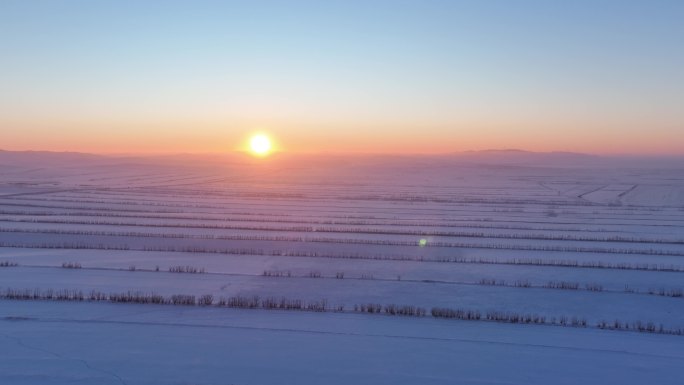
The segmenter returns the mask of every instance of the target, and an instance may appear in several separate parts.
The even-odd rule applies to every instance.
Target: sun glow
[[[267,156],[271,152],[272,146],[271,141],[266,135],[258,134],[251,137],[250,142],[250,147],[251,151],[254,155],[261,156]]]

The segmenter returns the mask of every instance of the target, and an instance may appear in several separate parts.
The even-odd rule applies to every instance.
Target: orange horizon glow
[[[542,153],[559,152],[577,153],[608,156],[619,155],[654,156],[683,156],[684,152],[680,151],[676,148],[652,148],[644,149],[643,146],[631,149],[625,148],[607,150],[589,147],[585,148],[575,147],[547,148],[515,146],[511,145],[471,147],[448,147],[442,146],[434,148],[422,148],[386,147],[382,149],[367,146],[363,147],[350,145],[346,147],[340,147],[333,149],[293,148],[273,150],[269,153],[300,154],[372,154],[395,155],[437,155],[466,152],[471,152],[495,150],[516,150]],[[101,147],[96,146],[50,145],[40,147],[34,146],[2,146],[0,151],[37,151],[85,153],[107,155],[155,155],[178,154],[215,154],[250,153],[252,152],[241,147],[233,148],[227,147],[195,147],[191,146],[180,148],[171,147],[167,148],[150,148],[126,145]]]
[[[607,155],[631,154],[636,155],[684,155],[684,144],[668,135],[649,135],[646,131],[613,129],[593,130],[548,130],[520,129],[480,126],[471,130],[460,125],[455,128],[407,126],[397,129],[382,127],[373,127],[366,129],[346,130],[340,127],[328,130],[312,129],[307,124],[301,127],[279,126],[275,125],[269,126],[267,137],[279,139],[270,151],[290,153],[367,153],[390,154],[436,154],[497,149],[516,149],[538,152],[552,152],[557,151]],[[46,151],[63,151],[108,154],[133,153],[144,154],[197,153],[222,153],[238,151],[250,152],[249,137],[264,130],[249,128],[245,129],[226,127],[215,124],[201,128],[185,129],[181,127],[163,128],[154,125],[139,129],[104,129],[96,130],[55,125],[55,129],[34,128],[6,130],[0,131],[0,149],[19,151],[31,150]],[[198,127],[196,123],[188,127]]]
[[[278,140],[273,145],[273,152],[310,153],[435,154],[495,149],[519,149],[537,152],[562,151],[595,154],[684,155],[684,141],[680,140],[681,128],[674,119],[660,120],[640,112],[585,116],[578,115],[562,120],[509,110],[491,116],[483,112],[465,112],[448,116],[422,116],[418,112],[387,116],[379,112],[366,117],[361,111],[338,114],[337,120],[320,114],[309,116],[293,116],[292,112],[274,112],[266,105],[259,109],[251,108],[247,114],[264,117],[259,119],[249,116],[235,117],[216,108],[184,109],[180,106],[161,119],[159,110],[149,114],[129,114],[123,109],[120,114],[68,111],[21,112],[15,111],[0,117],[0,150],[21,150],[67,151],[105,154],[128,153],[166,154],[173,153],[219,153],[237,151],[249,151],[248,138],[256,133],[263,133]],[[355,118],[342,118],[351,115]]]

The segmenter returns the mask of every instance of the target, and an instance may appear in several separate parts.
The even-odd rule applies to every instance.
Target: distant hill
[[[59,166],[82,165],[86,162],[91,163],[111,163],[111,158],[99,155],[74,152],[61,152],[39,151],[12,151],[0,150],[0,164],[9,164],[27,166]]]
[[[666,168],[684,168],[684,156],[606,156],[569,152],[535,152],[516,149],[468,151],[447,154],[351,154],[335,153],[309,154],[279,153],[265,159],[256,159],[245,153],[233,152],[210,154],[127,155],[102,155],[74,152],[26,151],[10,151],[0,150],[0,165],[27,167],[65,167],[89,165],[93,166],[154,165],[164,166],[261,165],[268,164],[279,167],[293,167],[315,165],[322,167],[354,166],[355,167],[376,166],[405,167],[424,166],[422,167],[457,165],[484,165],[522,167],[575,167],[580,168],[593,167]]]
[[[604,162],[608,158],[595,155],[569,152],[536,152],[514,149],[504,149],[502,150],[492,150],[470,151],[455,153],[453,157],[466,161],[479,163],[494,164],[522,165],[529,166],[591,166]]]

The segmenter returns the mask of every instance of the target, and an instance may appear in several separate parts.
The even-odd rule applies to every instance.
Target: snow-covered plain
[[[236,157],[112,158],[70,154],[0,152],[0,267],[0,294],[12,290],[70,290],[107,293],[137,292],[167,296],[212,294],[215,306],[221,297],[254,297],[324,301],[329,311],[317,312],[190,306],[0,299],[0,384],[117,384],[589,384],[683,384],[684,335],[598,329],[600,323],[650,323],[671,331],[684,330],[684,168],[678,163],[591,159],[579,166],[548,155],[521,154],[438,157],[276,157],[259,161]],[[522,324],[432,318],[432,307],[535,315],[557,320],[562,318],[586,320],[586,327]],[[428,310],[424,318],[356,312],[358,304],[411,305]],[[175,273],[168,270],[187,265],[203,273]]]

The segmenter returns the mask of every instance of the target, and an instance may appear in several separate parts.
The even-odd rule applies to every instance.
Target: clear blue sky
[[[233,148],[251,130],[271,132],[285,150],[437,152],[501,147],[595,152],[684,153],[684,1],[371,1],[61,1],[0,0],[0,148],[96,151],[216,151]]]

